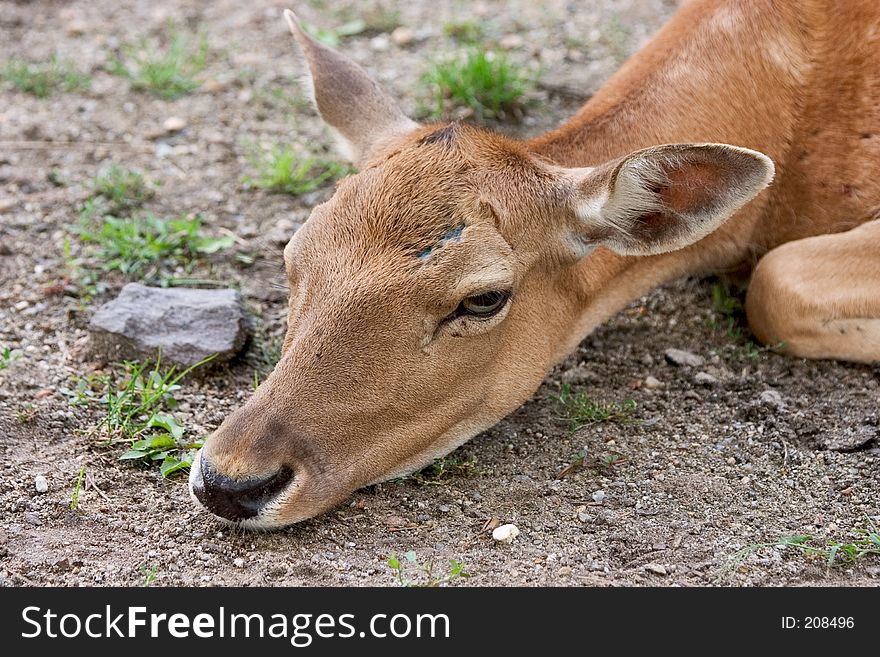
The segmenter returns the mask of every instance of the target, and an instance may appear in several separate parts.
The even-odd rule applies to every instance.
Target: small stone
[[[243,568],[245,565],[245,559],[241,557],[238,557],[234,559],[233,563],[236,568]]]
[[[387,51],[390,47],[390,41],[387,35],[382,34],[375,37],[370,40],[370,48],[375,51],[380,52]]]
[[[558,569],[557,574],[560,576],[567,576],[571,574],[573,569],[569,566],[563,566]]]
[[[592,497],[593,501],[600,504],[603,503],[606,496],[605,492],[602,490],[598,490],[592,493]]]
[[[718,379],[714,376],[708,373],[704,372],[698,372],[694,378],[695,383],[706,386],[712,386],[718,383]]]
[[[41,475],[37,475],[35,478],[35,487],[37,492],[41,494],[48,492],[48,482],[45,476]]]
[[[597,383],[600,382],[598,375],[583,365],[578,365],[560,373],[560,380],[565,383],[572,384]]]
[[[74,19],[65,24],[65,29],[68,35],[74,37],[83,35],[87,29],[87,24],[83,21]]]
[[[777,409],[784,408],[785,404],[780,393],[774,390],[766,390],[761,393],[760,398],[761,403],[766,406]]]
[[[643,385],[645,389],[650,390],[655,390],[660,388],[664,385],[661,381],[654,377],[649,375],[645,379]]]
[[[29,512],[24,514],[24,518],[27,523],[34,526],[39,526],[43,524],[40,518],[38,513],[34,512]]]
[[[441,505],[439,508],[440,512],[445,513],[449,513],[450,511],[450,507],[447,505]]]
[[[654,574],[664,576],[668,574],[667,569],[663,565],[651,563],[645,566],[645,570]]]
[[[587,513],[583,512],[579,512],[577,515],[578,520],[581,522],[588,522],[591,518],[591,516]]]
[[[208,93],[219,93],[224,91],[230,87],[228,82],[214,78],[209,78],[202,83],[202,89]]]
[[[405,27],[397,27],[391,34],[391,39],[394,44],[398,46],[405,46],[411,43],[414,39],[415,35],[412,29]]]
[[[92,318],[89,325],[92,353],[117,362],[126,359],[154,358],[161,348],[163,362],[188,367],[212,355],[217,354],[212,364],[228,360],[237,354],[244,346],[251,332],[251,326],[244,311],[242,298],[236,290],[228,289],[153,288],[136,283],[128,283],[117,298],[101,306]]]
[[[494,540],[500,543],[510,544],[519,535],[520,531],[514,524],[505,524],[493,529],[492,536]]]
[[[665,351],[665,357],[667,361],[675,365],[681,366],[698,367],[704,364],[705,360],[703,357],[684,350],[670,348]]]
[[[167,132],[171,133],[180,131],[187,127],[187,121],[181,117],[171,116],[164,121],[163,125],[163,129]]]
[[[512,50],[520,48],[524,45],[525,41],[521,35],[512,33],[501,37],[498,43],[501,48],[507,50]]]

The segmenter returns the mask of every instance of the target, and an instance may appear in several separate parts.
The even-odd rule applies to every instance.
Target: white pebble
[[[184,129],[187,125],[187,121],[183,118],[174,116],[172,116],[164,120],[163,127],[166,132],[177,132]]]
[[[404,46],[410,44],[413,40],[415,35],[411,29],[404,27],[399,27],[393,31],[391,35],[391,39],[397,46]]]
[[[606,495],[603,490],[596,490],[592,495],[592,499],[597,503],[602,503],[604,500]]]
[[[654,390],[660,388],[664,384],[656,378],[652,376],[647,376],[644,381],[644,387],[649,390]]]
[[[514,524],[505,524],[493,529],[492,536],[495,541],[509,544],[519,535],[520,531]]]
[[[645,566],[645,570],[652,573],[659,575],[664,576],[668,574],[666,567],[660,564],[650,563]]]
[[[37,475],[35,478],[35,483],[36,491],[41,494],[48,492],[48,482],[45,476],[41,475]]]
[[[243,558],[239,557],[234,559],[234,566],[238,568],[243,568],[245,565],[245,561]]]

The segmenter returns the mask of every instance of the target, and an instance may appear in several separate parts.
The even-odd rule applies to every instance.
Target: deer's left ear
[[[619,160],[591,169],[565,169],[562,174],[570,184],[565,238],[576,259],[585,255],[599,244],[623,255],[651,255],[675,250],[691,244],[708,235],[767,186],[774,176],[774,165],[769,158],[757,151],[721,144],[671,144],[638,151]]]
[[[336,132],[345,156],[354,163],[361,164],[396,138],[417,128],[418,124],[406,117],[394,101],[360,66],[344,55],[322,43],[305,32],[295,14],[289,9],[284,11],[284,17],[308,65],[309,75],[305,83],[314,100],[317,109],[327,125]]]

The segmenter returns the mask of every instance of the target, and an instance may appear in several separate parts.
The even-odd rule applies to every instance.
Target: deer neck
[[[528,142],[532,152],[564,166],[591,166],[655,144],[682,142],[708,142],[727,143],[762,151],[776,161],[778,186],[799,117],[802,89],[807,88],[810,71],[809,44],[811,3],[740,2],[735,0],[696,0],[682,8],[651,42],[622,67],[565,126]],[[709,237],[686,249],[658,256],[636,258],[624,257],[600,248],[559,276],[559,290],[571,300],[569,335],[558,342],[560,358],[575,348],[582,337],[633,299],[670,280],[685,275],[734,268],[745,259],[760,227],[756,221],[767,206],[769,194],[765,192]]]

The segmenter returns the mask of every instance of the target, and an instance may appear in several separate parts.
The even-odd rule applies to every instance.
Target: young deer
[[[563,127],[524,143],[461,124],[422,126],[410,120],[358,65],[303,33],[291,11],[284,14],[309,66],[316,107],[360,167],[289,241],[284,254],[290,285],[288,328],[280,362],[248,402],[225,420],[204,446],[191,471],[191,493],[214,515],[251,527],[276,527],[306,519],[333,507],[359,487],[411,472],[447,453],[518,407],[536,390],[549,368],[568,354],[592,329],[633,299],[676,277],[754,265],[746,307],[754,334],[796,356],[870,362],[880,359],[880,3],[875,0],[695,0],[689,3]]]

